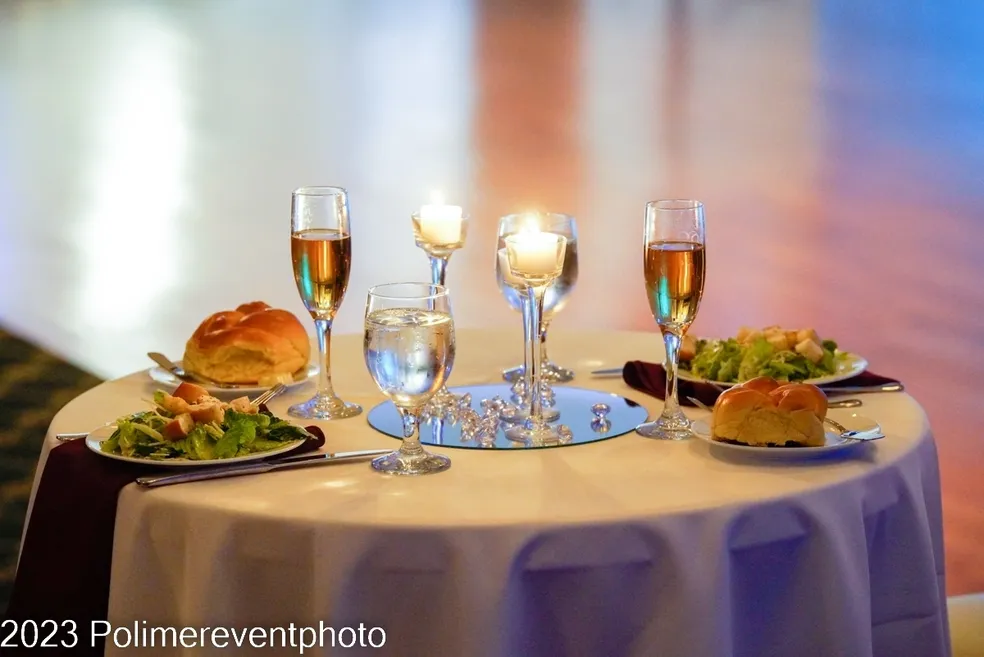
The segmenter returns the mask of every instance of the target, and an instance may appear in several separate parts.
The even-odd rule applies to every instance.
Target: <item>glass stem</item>
[[[443,445],[443,426],[444,422],[442,416],[437,416],[432,419],[433,440],[431,444]]]
[[[678,375],[678,354],[681,341],[681,337],[670,330],[666,329],[663,334],[666,356],[665,366],[666,374],[666,386],[663,416],[677,416],[680,412],[677,387]]]
[[[431,274],[432,285],[437,285],[444,286],[446,279],[446,270],[450,256],[439,257],[437,256],[429,256],[430,260]]]
[[[330,343],[332,322],[332,318],[321,318],[315,320],[316,329],[318,341],[320,360],[320,364],[318,394],[322,399],[335,399],[335,394],[333,388],[330,369]]]
[[[530,397],[530,419],[533,426],[538,427],[543,425],[542,415],[541,372],[541,351],[539,347],[540,319],[543,310],[544,294],[547,286],[539,285],[528,287],[528,301],[530,308],[529,324],[531,331],[535,331],[535,335],[530,336],[528,348],[531,357],[529,378],[530,386],[528,390]]]
[[[539,347],[540,351],[541,364],[546,364],[550,362],[547,351],[547,334],[551,318],[546,316],[541,318]]]
[[[439,286],[445,286],[447,266],[451,255],[441,257],[429,255],[430,262],[432,285]],[[435,396],[440,401],[448,392],[446,383],[445,382]],[[433,309],[433,302],[428,302],[429,309]],[[437,425],[435,425],[435,431],[437,431]]]
[[[527,400],[531,398],[532,383],[531,372],[532,363],[533,359],[532,352],[535,347],[536,343],[532,321],[533,308],[535,304],[531,295],[528,293],[521,298],[521,306],[523,318],[524,354],[523,368],[524,386],[524,394]]]
[[[404,436],[399,452],[406,456],[412,456],[422,453],[423,449],[419,440],[417,412],[416,410],[398,407],[403,423],[403,432]]]

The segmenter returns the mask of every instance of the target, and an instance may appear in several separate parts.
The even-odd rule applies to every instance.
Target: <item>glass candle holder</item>
[[[545,232],[525,232],[505,237],[505,247],[510,277],[524,283],[529,312],[526,317],[529,327],[539,327],[543,309],[544,297],[549,286],[562,272],[567,242],[563,235]],[[529,366],[529,395],[530,407],[529,416],[522,424],[506,429],[506,435],[509,439],[530,444],[544,444],[563,441],[569,432],[566,427],[552,426],[544,419],[542,400],[542,355],[538,345],[539,331],[527,331],[526,353],[531,356]]]
[[[467,235],[468,219],[460,206],[437,204],[423,205],[419,211],[411,214],[415,244],[427,253],[430,263],[432,285],[445,287],[448,264],[453,253],[464,246]],[[460,400],[448,390],[445,384],[435,393],[421,413],[421,417],[430,419],[435,435],[440,435],[442,425],[445,420],[454,421]]]
[[[541,354],[541,368],[542,380],[549,383],[567,383],[574,379],[574,371],[552,362],[547,354],[547,338],[549,326],[552,320],[564,307],[577,282],[578,272],[578,238],[575,218],[567,214],[542,212],[531,212],[504,216],[500,219],[496,266],[497,280],[502,294],[513,309],[525,313],[524,305],[526,297],[524,287],[512,285],[507,281],[508,266],[505,262],[504,239],[510,235],[531,230],[535,230],[563,235],[567,241],[562,272],[550,285],[545,293],[544,310],[541,316],[541,325],[538,329]],[[525,381],[528,358],[523,365],[509,368],[503,371],[503,377],[507,382],[514,383]]]

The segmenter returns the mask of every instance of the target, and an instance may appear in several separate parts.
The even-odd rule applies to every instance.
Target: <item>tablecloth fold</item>
[[[52,619],[63,625],[52,641],[58,646],[42,650],[47,655],[102,655],[104,646],[101,641],[90,642],[91,621],[106,620],[108,603],[117,502],[120,491],[139,476],[160,472],[160,467],[140,465],[99,456],[88,449],[84,440],[74,440],[55,447],[49,453],[37,491],[26,532],[6,618],[18,621]],[[312,437],[293,450],[291,454],[320,449],[326,441],[320,427],[308,426]],[[76,623],[79,645],[73,646],[66,622]],[[34,654],[37,650],[4,648],[3,655]]]

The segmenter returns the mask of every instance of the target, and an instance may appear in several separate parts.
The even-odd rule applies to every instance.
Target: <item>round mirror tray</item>
[[[420,438],[423,444],[446,447],[484,449],[516,449],[565,447],[605,440],[631,432],[648,418],[648,411],[636,402],[612,393],[565,386],[553,386],[554,402],[552,408],[560,413],[558,419],[550,424],[555,426],[564,425],[570,428],[569,440],[540,444],[529,444],[508,439],[503,431],[511,425],[500,422],[494,436],[487,432],[462,432],[462,422],[426,420],[421,423]],[[367,415],[368,422],[377,431],[395,438],[403,438],[402,421],[393,402],[387,401],[375,406]],[[471,394],[471,407],[481,416],[484,412],[481,401],[498,397],[509,402],[511,393],[509,384],[494,384],[456,387],[448,389],[457,396]]]

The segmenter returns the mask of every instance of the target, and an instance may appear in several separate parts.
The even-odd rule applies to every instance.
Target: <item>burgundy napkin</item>
[[[75,648],[3,649],[2,655],[41,653],[47,655],[103,655],[103,645],[91,646],[90,634],[91,620],[106,620],[108,604],[114,530],[119,492],[139,476],[151,473],[160,473],[160,469],[102,457],[90,451],[81,439],[55,446],[49,453],[34,501],[6,617],[16,621],[33,620],[74,621],[79,641]],[[296,454],[320,449],[325,443],[325,435],[316,425],[305,428],[313,435],[288,453]],[[51,643],[71,642],[69,634],[61,630],[51,639]]]
[[[623,368],[623,381],[632,388],[661,399],[665,398],[666,375],[663,365],[636,361],[628,361]],[[695,406],[687,397],[693,397],[708,406],[713,406],[720,393],[719,389],[711,384],[686,380],[679,378],[677,384],[680,405]],[[853,386],[871,386],[898,382],[896,380],[865,371],[849,379],[821,386],[824,391],[835,392],[838,387]]]

